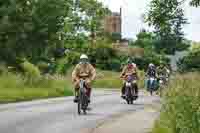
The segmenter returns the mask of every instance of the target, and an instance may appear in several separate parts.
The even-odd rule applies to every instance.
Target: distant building
[[[111,34],[116,34],[116,33],[121,35],[122,31],[122,10],[120,7],[120,11],[119,13],[117,12],[113,12],[110,16],[106,16],[104,22],[104,31]]]

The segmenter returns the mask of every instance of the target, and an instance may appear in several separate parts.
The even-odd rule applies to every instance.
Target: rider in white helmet
[[[96,75],[96,71],[95,69],[89,62],[88,56],[84,54],[83,53],[80,57],[80,61],[79,64],[77,64],[72,73],[72,80],[74,84],[75,90],[75,97],[74,102],[77,102],[77,93],[79,89],[80,78],[81,79],[85,79],[86,81],[86,85],[85,83],[87,90],[87,94],[89,98],[89,102],[90,102],[91,90],[92,89],[91,86],[91,82],[95,79]]]
[[[148,66],[148,68],[146,74],[148,77],[156,77],[156,66],[152,63],[151,62]]]

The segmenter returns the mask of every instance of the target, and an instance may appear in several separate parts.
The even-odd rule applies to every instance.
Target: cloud
[[[122,7],[122,16],[123,14],[122,22],[123,20],[122,28],[123,36],[126,37],[131,38],[135,38],[136,34],[143,28],[145,28],[148,26],[142,22],[142,14],[143,14],[147,11],[148,7],[148,5],[151,0],[98,0],[104,3],[107,6],[113,11],[119,11],[120,7]],[[191,40],[198,41],[200,41],[200,12],[200,8],[196,8],[192,7],[189,6],[188,2],[184,5],[185,13],[186,17],[187,17],[190,24],[184,26],[184,30],[186,37],[187,38]]]

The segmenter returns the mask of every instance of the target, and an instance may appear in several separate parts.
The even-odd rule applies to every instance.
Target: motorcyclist
[[[95,79],[96,75],[96,71],[95,69],[89,62],[88,56],[84,54],[83,53],[80,57],[80,61],[79,64],[77,64],[72,73],[72,80],[74,84],[75,90],[75,97],[74,102],[77,102],[78,100],[78,96],[77,96],[79,88],[80,79],[83,78],[86,80],[85,87],[86,85],[87,92],[86,92],[89,99],[89,103],[90,102],[91,90],[92,89],[91,86],[91,82]]]
[[[151,62],[148,66],[148,68],[146,72],[147,82],[147,88],[149,88],[150,82],[149,78],[152,78],[150,77],[157,79],[157,77],[156,66],[152,63]],[[157,86],[155,85],[157,84],[153,83],[155,87]],[[155,81],[156,81],[156,80],[155,79]]]
[[[165,81],[163,82],[166,82],[166,78],[168,77],[168,70],[164,63],[162,62],[161,61],[160,66],[157,67],[157,70],[158,78],[163,77]]]
[[[127,62],[127,65],[125,65],[120,76],[120,77],[124,79],[126,76],[133,76],[134,79],[135,77],[135,80],[138,80],[137,68],[136,64],[132,62],[130,58],[129,58]],[[124,80],[123,85],[121,91],[122,95],[120,96],[123,98],[125,98],[125,82]],[[135,89],[136,94],[136,98],[138,98],[138,88],[137,83],[132,84],[136,86],[134,87]]]
[[[156,68],[154,64],[152,63],[150,63],[147,70],[146,75],[146,76],[151,77],[152,77],[156,78],[157,74],[156,76],[157,72],[156,74]]]
[[[167,82],[169,80],[171,72],[170,67],[168,66],[166,71],[167,73],[167,77],[166,75]]]

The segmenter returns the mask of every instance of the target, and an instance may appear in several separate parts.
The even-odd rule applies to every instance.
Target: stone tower
[[[112,12],[112,13],[111,15],[106,17],[104,21],[104,28],[105,32],[107,32],[111,34],[116,33],[121,35],[122,31],[122,8],[120,8],[120,12]]]

